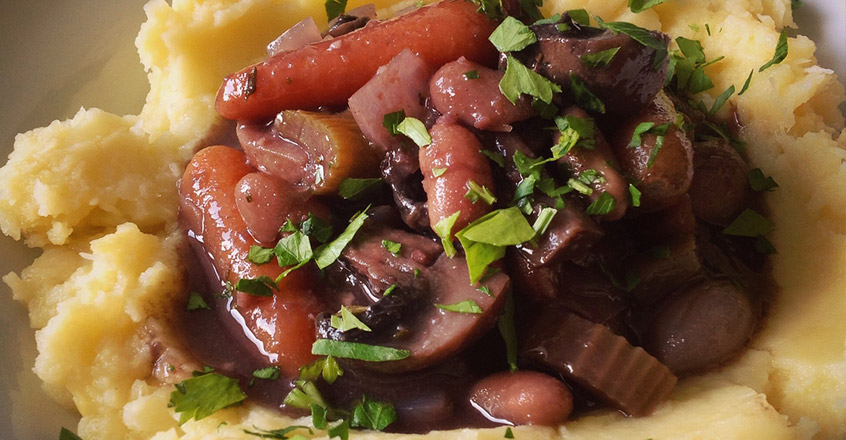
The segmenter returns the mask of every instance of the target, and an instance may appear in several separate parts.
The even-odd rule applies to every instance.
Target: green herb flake
[[[562,18],[561,14],[554,14],[554,15],[548,18],[542,18],[537,20],[532,24],[535,26],[547,24],[555,24],[562,20],[560,19]]]
[[[252,245],[248,253],[247,260],[255,264],[264,264],[270,261],[274,257],[274,253],[273,248],[264,248],[258,245]]]
[[[766,176],[760,168],[756,168],[749,171],[748,179],[750,186],[755,192],[771,191],[779,186],[771,176]]]
[[[310,409],[311,405],[314,404],[324,407],[328,407],[325,401],[316,386],[311,381],[299,379],[294,382],[295,386],[284,399],[283,403],[288,406],[303,409]]]
[[[667,58],[668,52],[666,45],[649,31],[643,28],[637,26],[631,23],[623,22],[605,22],[596,17],[600,27],[608,29],[617,34],[622,33],[627,35],[642,45],[655,50],[655,57],[653,63],[653,68],[658,68],[664,61]]]
[[[312,421],[312,425],[317,429],[324,429],[328,426],[327,417],[327,409],[319,405],[313,403],[309,405],[311,411]]]
[[[611,212],[615,207],[616,203],[613,197],[607,192],[603,192],[586,209],[586,213],[590,215],[605,215]]]
[[[655,144],[650,154],[647,163],[647,169],[653,166],[656,160],[658,155],[662,148],[665,139],[664,135],[657,135]]]
[[[791,10],[794,11],[795,11],[803,6],[804,6],[804,2],[800,0],[791,0]]]
[[[572,21],[582,26],[590,26],[590,14],[584,9],[574,9],[566,11],[566,14],[570,17]]]
[[[482,287],[478,287],[477,290],[483,293],[488,296],[492,297],[494,296],[489,287],[485,286],[480,286]]]
[[[349,200],[358,200],[371,193],[382,186],[383,182],[382,178],[345,178],[339,185],[339,189],[338,194],[343,198]]]
[[[461,302],[453,304],[435,304],[436,307],[442,310],[450,312],[469,314],[481,314],[484,312],[479,305],[475,301],[471,300],[466,300]]]
[[[518,208],[512,207],[493,211],[473,222],[457,234],[465,239],[478,243],[483,243],[498,246],[508,246],[521,244],[534,238],[535,234],[525,217]]]
[[[501,7],[501,0],[472,0],[474,4],[479,5],[477,12],[481,13],[487,16],[487,18],[494,20],[502,19],[503,13]]]
[[[632,184],[629,184],[629,191],[631,198],[631,202],[633,207],[639,207],[641,204],[641,198],[642,194],[641,191]]]
[[[699,32],[700,30],[699,26],[695,24],[692,23],[688,25],[688,26],[691,30],[695,32]]]
[[[571,84],[571,90],[578,106],[592,112],[604,114],[606,110],[603,102],[594,94],[589,89],[581,78],[571,72],[570,74]]]
[[[254,279],[239,279],[235,285],[235,289],[237,290],[251,295],[265,297],[270,297],[273,295],[273,291],[276,287],[276,283],[272,278],[265,276],[260,276]]]
[[[181,381],[175,385],[176,390],[171,393],[169,405],[175,412],[180,414],[179,422],[180,426],[191,419],[200,420],[214,413],[219,410],[243,401],[247,396],[240,388],[237,380],[215,373],[207,373]]]
[[[311,260],[313,253],[309,238],[299,230],[290,235],[279,240],[273,250],[277,258],[279,266],[283,267],[302,264]]]
[[[787,33],[783,30],[780,34],[774,54],[771,60],[759,68],[759,73],[774,65],[780,63],[787,57],[788,53],[788,40]]]
[[[209,310],[210,308],[203,298],[201,294],[194,292],[190,292],[186,308],[187,311],[204,310]]]
[[[757,237],[754,244],[754,248],[758,253],[766,255],[773,255],[778,253],[776,248],[769,240],[764,237]]]
[[[700,42],[697,40],[688,39],[684,37],[677,37],[675,41],[686,58],[696,64],[705,63],[706,57]]]
[[[397,420],[397,414],[392,404],[385,402],[381,402],[368,399],[367,396],[363,396],[362,401],[353,408],[352,415],[351,426],[380,431],[384,429]]]
[[[613,48],[594,53],[588,53],[580,56],[579,58],[582,63],[593,68],[602,68],[606,67],[610,64],[617,53],[620,49],[620,47]]]
[[[59,440],[82,440],[81,438],[71,431],[63,427],[60,429]]]
[[[385,290],[382,295],[384,297],[391,295],[398,286],[396,283],[394,283],[386,289]]]
[[[336,381],[338,377],[343,376],[344,371],[332,356],[328,356],[319,359],[312,363],[299,368],[299,379],[306,381],[314,381],[321,377],[328,383],[332,384]]]
[[[318,268],[323,269],[335,262],[345,248],[354,237],[357,232],[364,224],[367,219],[367,212],[369,206],[363,211],[354,215],[346,229],[336,238],[332,241],[321,246],[314,252],[314,258]]]
[[[714,115],[725,103],[735,92],[735,87],[736,86],[732,85],[718,96],[715,100],[709,112],[710,115]]]
[[[502,311],[498,318],[497,326],[505,344],[506,350],[506,359],[509,365],[509,370],[513,372],[517,371],[517,362],[518,348],[517,335],[515,323],[515,306],[513,294],[508,291]]]
[[[639,13],[644,11],[655,6],[665,2],[666,0],[628,0],[628,6],[631,11],[635,13]]]
[[[263,438],[282,440],[288,439],[289,440],[294,440],[294,437],[289,437],[289,434],[297,430],[308,430],[309,433],[312,433],[311,429],[306,426],[300,426],[295,425],[284,428],[273,430],[262,430],[255,427],[256,431],[251,431],[243,429],[244,433],[258,437]]]
[[[346,332],[355,329],[361,330],[367,332],[371,332],[372,330],[355,316],[349,309],[342,305],[340,309],[339,315],[332,315],[330,318],[330,325],[342,332]]]
[[[401,133],[397,130],[399,125],[406,117],[404,110],[400,110],[395,112],[389,113],[384,115],[382,124],[388,131],[392,135],[397,135]]]
[[[710,36],[711,36],[711,31],[710,27],[708,23],[706,23],[705,26],[707,35]]]
[[[478,184],[474,180],[469,180],[467,183],[468,190],[465,194],[465,198],[469,200],[474,204],[480,199],[484,201],[489,205],[493,205],[497,200],[495,196],[485,187]]]
[[[591,118],[582,118],[571,115],[567,115],[563,117],[556,117],[555,122],[560,134],[558,142],[551,149],[555,160],[569,153],[574,147],[578,146],[585,149],[592,150],[595,148],[595,121]]]
[[[280,376],[280,370],[278,366],[270,366],[265,368],[254,370],[252,373],[252,377],[260,379],[271,380],[277,380]]]
[[[327,433],[330,439],[337,438],[341,440],[348,440],[349,436],[350,420],[345,418],[342,422],[337,425],[328,427]]]
[[[460,214],[460,210],[447,217],[443,218],[433,227],[433,231],[441,238],[442,244],[446,255],[451,259],[456,253],[456,251],[452,241],[452,230]]]
[[[463,75],[465,79],[470,80],[475,80],[480,78],[480,73],[476,70],[472,70],[465,72]]]
[[[312,354],[331,356],[338,358],[353,359],[369,362],[380,362],[398,360],[404,359],[410,356],[410,352],[406,350],[389,347],[364,344],[355,342],[339,341],[327,339],[319,339],[312,345]]]
[[[505,161],[503,156],[495,152],[488,150],[482,149],[484,150],[480,150],[480,153],[498,165],[499,167],[504,168],[505,166]]]
[[[344,13],[347,5],[347,0],[325,0],[325,9],[327,16],[328,21],[331,21]]]
[[[528,68],[511,55],[508,54],[505,74],[499,84],[500,90],[509,101],[515,104],[522,94],[530,95],[547,104],[551,104],[554,93],[561,92],[561,87]]]
[[[753,210],[747,208],[730,224],[723,230],[724,234],[733,236],[756,237],[765,235],[773,231],[775,226],[770,220]]]
[[[399,256],[401,252],[402,244],[400,243],[385,239],[381,243],[383,248],[388,250],[396,256]]]
[[[527,26],[512,16],[508,16],[502,22],[491,34],[488,40],[501,52],[506,52],[519,51],[538,41],[535,33]]]
[[[629,148],[633,148],[642,146],[642,135],[648,133],[655,125],[655,123],[650,121],[642,122],[637,125],[634,131],[630,142],[628,146]]]
[[[401,121],[397,127],[398,132],[408,137],[420,147],[424,147],[430,145],[432,141],[431,137],[423,122],[418,119],[411,117],[407,117]]]
[[[537,217],[532,227],[534,229],[536,236],[540,236],[544,234],[548,228],[558,211],[557,209],[549,207],[544,207],[540,212]]]
[[[742,87],[739,93],[738,92],[738,96],[742,95],[746,92],[750,85],[754,70],[751,70],[749,74]]]

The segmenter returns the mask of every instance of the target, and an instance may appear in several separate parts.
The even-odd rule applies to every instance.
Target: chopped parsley
[[[312,404],[325,408],[329,407],[328,406],[316,386],[311,381],[300,379],[294,381],[294,387],[285,398],[283,402],[286,405],[297,408],[304,409],[310,409]]]
[[[292,437],[287,436],[292,432],[300,429],[307,430],[312,433],[311,429],[305,426],[294,425],[285,428],[273,430],[265,430],[254,428],[257,431],[251,431],[243,429],[244,433],[258,437],[272,439],[285,440],[283,439],[298,440],[297,437],[303,438],[302,436],[296,435]]]
[[[400,110],[395,112],[389,113],[384,115],[382,123],[383,127],[385,127],[391,135],[397,135],[401,133],[398,130],[398,126],[406,117],[404,110]]]
[[[752,189],[757,192],[767,191],[771,191],[779,186],[771,176],[766,176],[760,168],[750,169],[748,177],[749,184]]]
[[[349,200],[349,199],[358,200],[378,189],[382,186],[383,182],[382,178],[344,178],[339,185],[338,194],[343,198]]]
[[[590,215],[605,215],[611,212],[615,208],[616,202],[612,196],[608,192],[604,192],[599,195],[599,197],[592,202],[586,209],[586,213]]]
[[[530,95],[549,105],[555,92],[561,92],[561,87],[525,66],[515,58],[509,54],[507,57],[507,61],[505,74],[499,84],[500,91],[509,101],[515,104],[522,94]]]
[[[314,381],[321,377],[329,384],[333,384],[338,378],[344,374],[343,370],[337,362],[332,356],[328,356],[319,359],[311,364],[299,368],[299,379],[309,381]]]
[[[186,310],[190,311],[199,310],[209,310],[210,308],[203,298],[200,294],[195,292],[191,292],[188,299]]]
[[[514,319],[515,311],[515,306],[513,296],[511,292],[507,292],[503,309],[498,318],[497,325],[499,331],[502,337],[506,347],[506,358],[511,372],[517,371],[517,360],[518,346],[516,328]]]
[[[252,373],[252,377],[260,379],[271,380],[277,380],[280,376],[280,370],[278,366],[270,366],[265,368],[254,370]]]
[[[456,254],[456,251],[452,241],[452,230],[460,214],[460,210],[447,217],[443,218],[433,227],[433,231],[441,238],[442,244],[446,255],[451,258]]]
[[[402,244],[400,243],[385,239],[381,243],[382,247],[386,249],[396,256],[400,255],[402,246]]]
[[[394,283],[386,289],[385,290],[382,295],[383,297],[391,295],[398,286],[396,283]]]
[[[604,114],[606,110],[603,102],[592,92],[589,89],[581,78],[571,72],[570,74],[571,84],[571,90],[578,106],[592,112]]]
[[[328,21],[331,21],[344,13],[347,5],[347,0],[325,0],[325,8],[327,16]]]
[[[488,296],[492,297],[494,296],[490,289],[486,286],[480,286],[482,287],[478,287],[477,290],[483,293]]]
[[[265,276],[260,276],[254,279],[245,278],[238,280],[234,287],[239,291],[256,296],[269,297],[273,296],[273,291],[276,287],[276,283],[272,278]]]
[[[620,47],[613,48],[594,53],[588,53],[580,56],[579,58],[582,63],[593,68],[602,68],[606,67],[610,64],[617,53],[620,49]]]
[[[437,178],[438,177],[440,177],[446,173],[448,169],[449,168],[446,167],[442,168],[433,168],[432,171],[433,176]]]
[[[738,96],[742,95],[746,92],[750,85],[754,70],[751,70],[749,74],[742,87],[739,93],[738,92]]]
[[[480,314],[484,312],[479,305],[475,301],[471,300],[466,300],[461,302],[453,304],[435,304],[436,307],[442,310],[459,313],[470,314]]]
[[[631,11],[635,13],[639,13],[652,7],[665,2],[666,0],[628,0],[628,6]]]
[[[182,381],[175,385],[176,390],[171,393],[169,404],[175,412],[180,414],[179,422],[180,426],[191,419],[200,420],[214,413],[219,410],[241,402],[247,397],[240,387],[237,380],[212,372],[206,372]]]
[[[344,249],[354,237],[357,232],[363,225],[367,218],[367,213],[369,206],[363,211],[354,215],[346,229],[340,235],[330,242],[318,247],[314,253],[314,258],[315,262],[320,269],[323,269],[336,261]]]
[[[788,44],[787,35],[785,31],[781,31],[774,54],[772,59],[759,68],[759,73],[774,65],[780,63],[787,57],[788,53]]]
[[[413,141],[420,147],[424,147],[430,145],[432,141],[431,137],[423,122],[418,119],[411,117],[406,117],[397,126],[397,131],[411,139]]]
[[[504,168],[505,164],[504,157],[501,155],[495,152],[484,149],[479,152],[495,163],[500,167]]]
[[[489,205],[493,205],[497,200],[495,196],[485,187],[478,184],[474,180],[469,180],[467,183],[468,190],[464,196],[474,204],[480,199]]]
[[[331,356],[338,358],[353,359],[369,362],[380,362],[405,359],[410,356],[410,352],[406,350],[389,347],[364,344],[355,342],[339,341],[327,339],[319,339],[312,345],[312,354]]]
[[[366,395],[362,397],[362,401],[353,408],[352,415],[351,426],[374,430],[383,430],[397,420],[397,414],[392,404],[385,402],[370,400]]]
[[[536,236],[540,236],[544,234],[548,228],[558,211],[557,209],[549,207],[545,207],[541,209],[541,210],[532,226]]]
[[[71,431],[63,427],[60,429],[59,440],[82,440],[81,438]]]
[[[747,208],[730,224],[723,230],[724,234],[728,235],[748,237],[759,237],[768,234],[773,231],[775,226],[770,220],[753,210]]]
[[[507,16],[501,23],[490,35],[489,40],[497,49],[500,52],[506,52],[519,51],[538,41],[534,32],[527,26],[512,16]]]
[[[283,267],[302,264],[308,261],[313,257],[313,253],[309,238],[299,230],[279,240],[273,250],[274,254],[276,255],[279,266]]]
[[[248,253],[247,260],[255,264],[264,264],[268,262],[275,256],[273,248],[264,248],[258,245],[252,245]]]
[[[566,12],[572,21],[582,26],[590,26],[590,14],[584,9],[574,9],[566,11]]]
[[[595,122],[590,118],[582,118],[571,115],[567,115],[563,117],[556,117],[555,122],[559,132],[560,136],[557,144],[552,147],[553,158],[557,159],[565,155],[570,152],[572,148],[576,146],[590,150],[595,149]]]
[[[340,309],[339,315],[332,315],[330,318],[330,326],[339,330],[342,332],[346,332],[355,329],[361,330],[367,332],[371,332],[371,328],[361,321],[348,309],[342,305]]]
[[[479,79],[480,75],[478,71],[476,70],[472,70],[468,71],[463,74],[464,78],[468,80],[472,80]]]
[[[634,207],[639,207],[641,204],[641,197],[642,195],[641,191],[632,184],[629,184],[629,191],[631,198],[633,208]]]
[[[714,115],[725,103],[735,92],[735,87],[736,86],[732,85],[718,96],[715,100],[709,112],[710,115]]]
[[[609,30],[616,34],[622,33],[627,35],[642,45],[655,50],[655,56],[653,62],[653,68],[658,69],[667,57],[668,53],[666,45],[648,30],[637,26],[631,23],[623,22],[605,22],[596,16],[597,21],[601,27]]]
[[[511,207],[493,211],[471,223],[456,234],[465,250],[466,258],[471,284],[477,282],[484,274],[490,264],[504,257],[506,246],[521,244],[532,239],[535,235],[534,231],[518,207]]]

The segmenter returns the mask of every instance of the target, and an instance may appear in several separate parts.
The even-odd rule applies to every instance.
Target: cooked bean
[[[470,393],[470,401],[478,409],[484,412],[487,417],[500,421],[506,421],[516,425],[540,425],[553,426],[561,424],[567,420],[573,408],[573,397],[568,387],[561,381],[551,376],[538,372],[525,370],[514,372],[499,372],[484,378],[475,384]]]
[[[456,115],[462,123],[480,130],[501,131],[510,131],[512,123],[527,119],[535,114],[531,101],[523,97],[514,105],[499,91],[499,84],[505,72],[491,69],[461,57],[456,61],[443,65],[432,77],[429,87],[432,102],[437,110],[444,115]]]
[[[701,370],[721,364],[729,359],[748,342],[757,325],[758,313],[747,293],[729,280],[709,280],[700,282],[682,290],[669,299],[654,318],[644,337],[644,347],[665,364],[676,374],[685,374]]]
[[[461,211],[452,229],[453,234],[491,210],[490,205],[483,200],[472,201],[466,196],[471,181],[495,194],[494,182],[488,159],[480,152],[483,147],[473,133],[458,124],[450,123],[443,118],[430,129],[432,144],[420,149],[419,156],[420,168],[423,175],[423,186],[428,198],[428,208],[430,224],[433,228],[441,220]],[[441,175],[435,176],[436,170]]]
[[[709,223],[726,226],[748,205],[751,193],[747,178],[750,170],[739,153],[723,139],[705,142],[697,142],[693,144],[693,166],[694,172],[689,191],[693,213],[699,218]]]
[[[678,113],[665,93],[659,92],[648,105],[618,128],[611,143],[612,148],[620,163],[622,169],[642,193],[640,210],[648,212],[663,209],[675,203],[688,191],[693,175],[693,153],[691,144],[684,131],[674,125]],[[665,135],[649,133],[641,135],[641,146],[629,147],[636,129],[642,123],[653,123],[657,126],[668,127]],[[663,142],[659,143],[659,135]]]

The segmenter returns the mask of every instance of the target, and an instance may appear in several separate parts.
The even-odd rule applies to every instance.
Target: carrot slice
[[[463,0],[447,0],[430,6],[422,7],[400,17],[355,31],[337,38],[316,43],[297,50],[284,52],[226,77],[217,94],[216,109],[224,118],[239,120],[268,119],[280,111],[287,109],[314,109],[321,106],[344,106],[350,96],[370,79],[379,67],[387,63],[404,49],[408,48],[432,65],[439,66],[463,56],[474,61],[491,66],[495,64],[497,53],[487,38],[496,26],[495,22],[478,13],[474,4]]]

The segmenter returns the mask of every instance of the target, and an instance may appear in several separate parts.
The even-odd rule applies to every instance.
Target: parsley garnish
[[[365,395],[360,403],[354,407],[351,422],[351,427],[361,427],[366,429],[379,430],[383,430],[397,419],[397,414],[392,404],[388,403],[371,400]]]
[[[260,276],[254,279],[239,279],[235,285],[235,289],[242,292],[256,296],[269,297],[273,295],[273,291],[276,287],[276,283],[272,278],[265,276]]]
[[[666,45],[647,30],[631,23],[623,22],[605,22],[596,16],[597,21],[601,27],[611,30],[615,34],[624,33],[642,45],[655,50],[655,55],[653,63],[653,68],[657,69],[666,58],[668,53]]]
[[[595,53],[590,53],[582,55],[579,58],[582,63],[593,68],[600,68],[607,67],[620,49],[620,46]]]
[[[402,244],[400,243],[385,239],[381,243],[383,248],[387,249],[393,254],[397,256],[400,255]]]
[[[441,238],[442,244],[446,255],[451,258],[455,255],[456,251],[452,241],[452,230],[460,214],[460,210],[447,217],[443,218],[433,227],[433,231]]]
[[[352,199],[357,200],[371,193],[372,191],[381,187],[383,183],[382,178],[345,178],[339,185],[339,195],[345,199]]]
[[[573,147],[578,146],[590,150],[595,149],[595,124],[592,118],[582,118],[571,115],[567,115],[563,117],[556,117],[555,122],[560,134],[558,143],[552,147],[553,158],[557,159],[567,154]]]
[[[750,170],[748,177],[749,184],[752,189],[757,192],[767,191],[771,191],[779,186],[772,177],[764,175],[763,171],[758,168]]]
[[[363,211],[354,215],[346,229],[336,238],[332,241],[317,248],[314,254],[314,258],[315,262],[320,269],[323,269],[336,261],[344,249],[354,237],[357,232],[363,225],[367,217],[369,206]]]
[[[715,100],[709,112],[710,115],[714,115],[725,103],[735,91],[735,87],[736,86],[732,85],[718,96]]]
[[[254,370],[251,375],[255,378],[269,380],[277,380],[280,376],[280,370],[278,366],[270,366],[265,368]]]
[[[628,6],[633,13],[639,13],[652,7],[665,2],[667,0],[628,0]]]
[[[561,92],[561,87],[528,68],[510,54],[507,58],[506,71],[499,85],[500,90],[509,101],[515,104],[522,94],[530,95],[537,98],[548,105],[552,102],[553,93]]]
[[[540,236],[544,234],[548,228],[558,211],[557,209],[549,207],[544,207],[540,212],[537,217],[532,227],[535,232],[535,236]]]
[[[478,71],[476,70],[471,70],[466,72],[462,75],[468,80],[472,80],[479,79],[480,75]]]
[[[491,34],[488,40],[501,52],[506,52],[519,51],[536,42],[537,38],[535,34],[530,28],[514,17],[508,16],[502,22]]]
[[[787,35],[785,31],[781,31],[774,54],[771,60],[759,68],[759,72],[761,72],[773,65],[781,63],[788,55],[788,44]]]
[[[641,196],[642,194],[640,190],[636,188],[633,184],[629,184],[629,192],[631,196],[632,204],[633,207],[639,207],[641,203]]]
[[[413,117],[406,117],[397,126],[397,131],[411,139],[413,141],[420,147],[424,147],[430,145],[432,141],[431,137],[423,122]]]
[[[590,14],[584,9],[574,9],[566,11],[571,20],[580,25],[585,26],[590,26]]]
[[[330,326],[337,329],[342,332],[346,332],[353,329],[358,329],[367,332],[373,331],[368,326],[361,321],[348,309],[342,305],[340,309],[340,315],[332,315],[330,319]]]
[[[397,128],[400,123],[404,120],[406,116],[404,110],[400,110],[395,112],[389,113],[384,115],[382,124],[388,131],[392,135],[396,135],[400,134]]]
[[[501,7],[501,0],[472,0],[475,4],[479,6],[478,12],[486,15],[490,19],[502,19],[503,13]]]
[[[314,216],[313,213],[309,213],[307,219],[299,226],[302,233],[310,237],[315,238],[318,242],[323,243],[327,241],[331,236],[333,231],[330,223],[319,217]]]
[[[355,359],[370,362],[380,362],[405,359],[410,356],[410,352],[406,350],[389,347],[364,344],[355,342],[339,341],[327,339],[319,339],[312,345],[312,354],[331,356],[338,358]]]
[[[339,377],[343,375],[344,371],[332,356],[328,356],[319,359],[311,364],[299,368],[299,379],[309,381],[313,381],[321,377],[329,384],[333,384],[337,379]]]
[[[484,312],[479,305],[475,301],[471,300],[466,300],[458,303],[445,305],[446,304],[435,304],[436,307],[442,310],[459,313],[470,314],[480,314]]]
[[[464,196],[474,204],[480,199],[484,200],[488,205],[492,205],[496,202],[496,198],[486,187],[479,185],[473,180],[469,180],[467,183],[468,190]]]
[[[614,209],[616,202],[612,196],[608,192],[604,192],[599,195],[599,197],[590,204],[586,209],[586,213],[590,215],[606,215]]]
[[[475,283],[484,275],[485,271],[490,264],[504,257],[506,246],[521,244],[532,239],[535,235],[534,231],[517,206],[494,211],[476,220],[460,231],[456,235],[465,250],[467,264],[471,283]]]
[[[327,16],[328,22],[336,18],[340,15],[344,13],[347,5],[347,0],[325,0],[325,9]]]
[[[515,310],[514,298],[510,292],[506,292],[506,296],[504,306],[502,312],[498,318],[497,326],[505,344],[506,348],[506,358],[511,372],[517,371],[517,358],[518,348],[516,328],[514,320]]]
[[[265,430],[254,428],[257,431],[242,430],[247,434],[252,435],[257,437],[282,440],[287,439],[294,440],[296,437],[288,437],[288,434],[299,429],[307,430],[312,433],[311,429],[305,426],[300,426],[294,425],[285,428],[273,430]]]
[[[587,110],[602,114],[606,111],[604,103],[594,94],[589,89],[581,78],[571,72],[570,74],[571,84],[571,89],[578,106]]]
[[[396,283],[394,283],[386,289],[385,290],[382,295],[383,297],[391,295],[393,292],[398,286]]]
[[[445,167],[443,168],[433,168],[432,171],[433,176],[437,178],[437,177],[441,177],[444,173],[445,174],[448,169],[449,168]]]
[[[190,311],[199,310],[209,310],[210,308],[203,298],[200,294],[195,292],[191,292],[187,303],[186,310]]]
[[[63,427],[60,429],[59,440],[82,440],[81,438],[71,431]]]
[[[504,157],[501,155],[495,152],[483,149],[479,152],[495,163],[500,167],[504,168],[505,166]]]
[[[240,388],[237,380],[215,373],[204,373],[182,381],[175,385],[176,390],[171,393],[169,407],[173,407],[175,412],[180,414],[179,425],[183,424],[191,419],[200,420],[214,413],[219,410],[243,401],[247,396]]]
[[[749,74],[742,87],[738,95],[739,96],[745,93],[748,88],[749,88],[754,71],[753,69]]]
[[[317,388],[311,381],[299,379],[294,382],[295,386],[284,399],[283,403],[286,405],[302,409],[310,409],[311,405],[314,404],[326,408],[328,406]]]
[[[724,234],[728,235],[750,237],[757,237],[765,235],[773,231],[775,226],[770,220],[753,210],[747,208],[730,224],[723,230]]]

